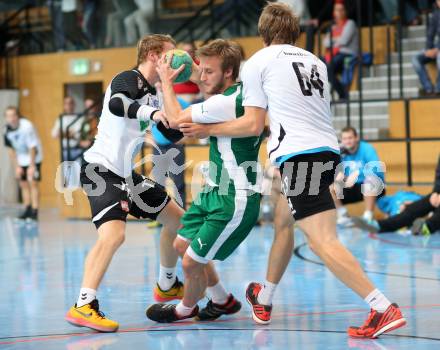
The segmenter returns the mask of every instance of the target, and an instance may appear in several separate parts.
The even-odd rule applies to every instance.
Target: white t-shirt
[[[126,178],[132,175],[133,163],[135,157],[139,152],[143,145],[145,134],[150,126],[151,122],[142,122],[137,119],[131,119],[114,115],[109,108],[109,103],[112,92],[110,83],[105,94],[102,113],[98,126],[98,131],[93,145],[89,150],[84,153],[84,158],[87,162],[100,164],[119,176]],[[146,93],[142,98],[135,100],[141,105],[147,105],[161,110],[161,105],[157,94]],[[141,79],[139,83],[142,87]]]
[[[19,121],[19,125],[17,129],[6,128],[5,137],[5,144],[10,147],[14,149],[16,153],[18,165],[24,167],[30,166],[31,157],[30,159],[30,149],[35,147],[37,151],[36,150],[35,164],[41,163],[43,157],[41,143],[37,133],[32,123],[28,119],[21,118]]]
[[[81,126],[83,122],[84,118],[82,117],[69,127],[70,138],[64,137],[63,140],[63,148],[66,149],[69,143],[70,148],[74,148],[78,147],[79,143],[80,134]],[[77,114],[63,114],[61,118],[62,118],[62,128],[63,134],[65,134],[68,126],[77,118]],[[57,138],[61,137],[60,128],[60,117],[58,117],[55,122],[53,127],[51,131],[51,135],[53,138]]]
[[[339,148],[336,134],[331,121],[330,96],[326,65],[319,58],[307,51],[291,45],[271,45],[255,53],[244,65],[241,75],[244,86],[243,106],[250,106],[268,109],[270,124],[270,137],[267,145],[269,157],[274,164],[278,165],[296,154],[312,153],[329,150],[339,154]]]

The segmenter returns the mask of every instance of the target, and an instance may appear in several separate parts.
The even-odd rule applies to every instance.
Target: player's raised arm
[[[168,60],[165,54],[159,61],[157,67],[157,71],[161,81],[163,97],[163,100],[166,117],[171,128],[177,128],[180,122],[187,122],[191,121],[191,106],[183,110],[177,99],[177,97],[174,91],[173,86],[174,81],[178,75],[186,66],[182,65],[177,69],[173,69],[170,64],[172,60],[172,55]]]

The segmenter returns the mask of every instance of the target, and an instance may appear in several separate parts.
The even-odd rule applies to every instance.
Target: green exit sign
[[[85,75],[89,74],[90,70],[90,62],[88,59],[84,59],[80,58],[82,59],[74,59],[70,60],[70,71],[71,75]]]

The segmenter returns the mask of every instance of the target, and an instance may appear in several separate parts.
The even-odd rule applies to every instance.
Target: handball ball
[[[177,69],[183,64],[185,65],[185,69],[179,74],[175,80],[175,83],[182,83],[188,81],[191,75],[192,71],[192,67],[193,61],[189,54],[186,51],[178,49],[174,49],[166,52],[166,56],[167,62],[170,58],[172,54],[173,56],[171,66],[173,69]]]

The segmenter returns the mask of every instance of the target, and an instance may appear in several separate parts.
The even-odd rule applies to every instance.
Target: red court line
[[[48,341],[74,337],[89,336],[103,333],[96,332],[90,333],[70,333],[68,334],[40,336],[31,338],[20,339],[16,339],[9,341],[0,341],[0,345],[8,345],[20,343],[28,343],[40,341]],[[136,328],[135,327],[122,329],[116,333],[123,333],[138,332],[159,329],[179,328],[185,326],[197,324],[198,325],[203,325],[203,322],[183,321],[178,323]],[[365,308],[361,309],[357,309],[340,310],[330,311],[297,313],[282,314],[284,313],[274,314],[272,318],[291,317],[311,316],[322,315],[328,315],[348,313],[366,312]],[[242,317],[231,319],[210,321],[205,324],[228,323],[240,321],[250,320],[250,316],[246,317]],[[431,304],[428,305],[401,306],[400,309],[416,309],[427,308],[440,307],[440,304]]]
[[[394,245],[408,247],[412,248],[427,249],[440,249],[440,247],[432,246],[427,247],[415,245],[407,244],[409,243],[399,242],[395,241],[380,237],[375,233],[369,233],[369,238],[380,241],[386,243]]]

